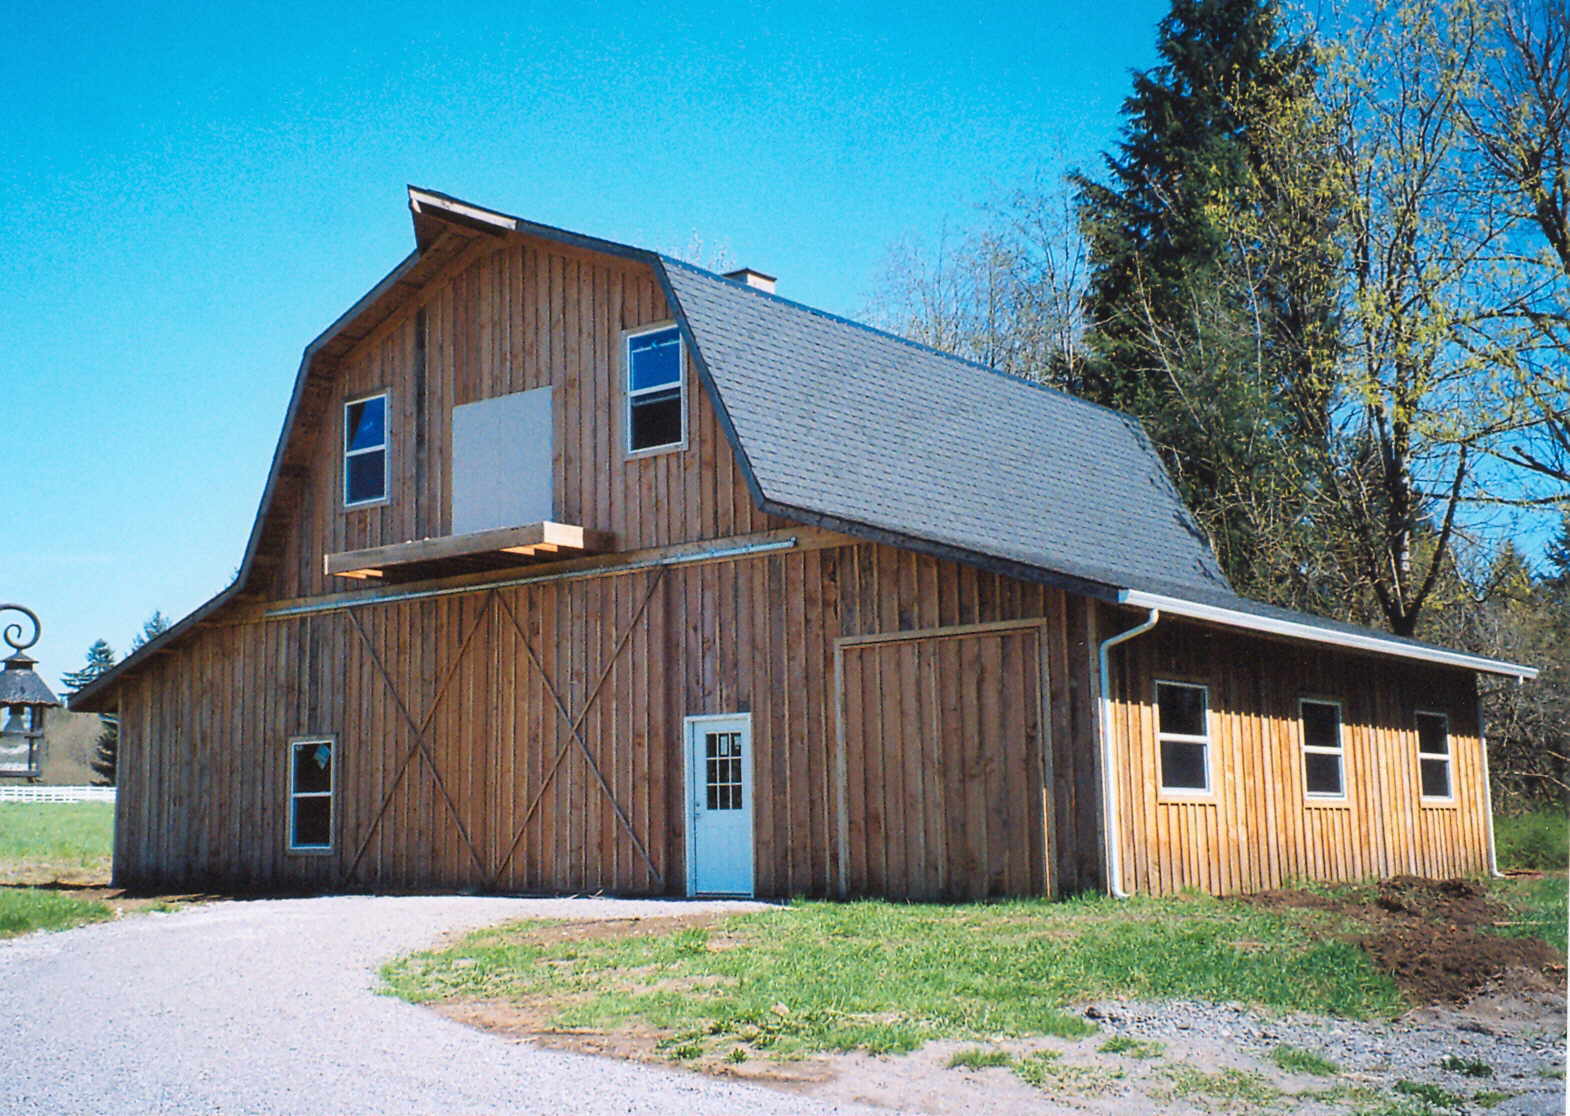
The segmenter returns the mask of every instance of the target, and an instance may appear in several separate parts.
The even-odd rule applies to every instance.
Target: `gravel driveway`
[[[541,900],[456,897],[345,897],[216,903],[171,914],[140,915],[69,931],[0,941],[0,1113],[88,1113],[790,1113],[855,1111],[753,1086],[516,1043],[448,1021],[432,1012],[375,993],[377,965],[393,955],[430,944],[443,934],[519,917],[628,917],[750,905],[592,899]]]

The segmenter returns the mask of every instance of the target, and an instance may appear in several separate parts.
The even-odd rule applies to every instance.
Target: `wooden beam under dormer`
[[[415,577],[434,577],[472,570],[527,565],[536,555],[553,558],[561,554],[586,555],[611,550],[612,536],[576,525],[544,521],[532,524],[408,542],[324,555],[324,568],[327,575],[352,579],[382,578],[390,580],[408,580]]]

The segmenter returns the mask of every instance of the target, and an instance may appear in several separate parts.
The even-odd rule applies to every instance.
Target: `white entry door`
[[[688,717],[685,722],[688,819],[687,834],[688,894],[752,896],[754,889],[754,849],[752,819],[752,769],[750,715],[746,714]]]

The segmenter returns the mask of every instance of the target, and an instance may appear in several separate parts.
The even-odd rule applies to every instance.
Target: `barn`
[[[950,899],[1079,893],[1250,892],[1294,880],[1483,873],[1493,866],[1492,818],[1477,695],[1478,673],[1530,678],[1534,670],[1264,605],[1235,595],[1134,419],[776,296],[772,277],[748,269],[720,276],[650,251],[549,227],[411,187],[414,251],[306,348],[244,560],[232,585],[74,697],[73,709],[118,714],[121,736],[114,876],[118,885],[173,888],[408,889]]]

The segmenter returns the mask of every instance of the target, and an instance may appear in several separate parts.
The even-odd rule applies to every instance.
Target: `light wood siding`
[[[780,524],[756,510],[725,436],[689,362],[687,373],[688,433],[686,450],[629,458],[624,447],[622,331],[670,319],[670,310],[652,272],[646,265],[514,236],[504,241],[480,240],[438,272],[412,300],[339,360],[318,409],[301,417],[301,434],[311,443],[268,596],[283,598],[318,594],[345,587],[322,573],[323,554],[450,534],[451,408],[504,394],[552,385],[555,438],[555,499],[558,521],[611,533],[619,551],[748,533]],[[391,481],[386,503],[351,509],[342,508],[342,402],[380,390],[389,390]]]
[[[992,627],[841,643],[836,683],[841,711],[836,781],[845,892],[850,895],[898,895],[915,899],[967,899],[1049,893],[1050,858],[1044,828],[1050,807],[1043,792],[1048,765],[1043,679],[1045,626]]]
[[[134,677],[122,690],[120,834],[115,876],[121,883],[172,886],[560,889],[673,894],[685,880],[681,728],[684,715],[750,712],[754,729],[757,889],[764,896],[837,892],[834,660],[836,641],[846,637],[1025,619],[1044,621],[1023,635],[966,641],[961,655],[997,656],[995,688],[956,675],[950,699],[993,710],[990,720],[1017,737],[1044,736],[1025,712],[1000,709],[1015,696],[1030,704],[1028,677],[1049,679],[1050,738],[1083,742],[1058,751],[1054,765],[1054,874],[1066,891],[1097,885],[1094,773],[1085,712],[1089,686],[1086,601],[967,567],[800,527],[797,548],[764,556],[638,571],[208,628]],[[286,854],[287,740],[317,733],[337,736],[336,846],[331,855]],[[988,890],[1041,893],[1044,873],[1039,798],[1011,805],[1006,828],[988,831]],[[975,794],[945,762],[943,810],[970,809]],[[904,819],[883,837],[907,862],[914,837]],[[908,770],[921,770],[934,757],[889,749]],[[896,879],[887,894],[918,890]]]
[[[1190,887],[1216,894],[1252,893],[1296,880],[1355,880],[1407,873],[1433,877],[1480,873],[1487,868],[1486,810],[1473,678],[1470,672],[1284,642],[1164,618],[1156,629],[1112,650],[1113,716],[1123,884],[1130,891],[1165,895]],[[1156,744],[1155,683],[1157,679],[1201,683],[1209,687],[1211,794],[1198,796],[1160,791],[1160,759]],[[1333,699],[1341,703],[1345,802],[1309,799],[1306,794],[1299,698]],[[1415,709],[1441,710],[1449,716],[1454,802],[1440,806],[1420,800]],[[1129,615],[1105,613],[1102,637],[1129,625]]]

